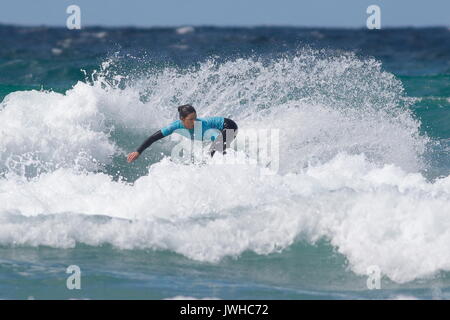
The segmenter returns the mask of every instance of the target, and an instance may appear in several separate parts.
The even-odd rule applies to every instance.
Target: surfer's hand
[[[132,162],[137,159],[140,155],[140,153],[136,151],[131,153],[130,153],[127,158],[127,160],[129,163]]]

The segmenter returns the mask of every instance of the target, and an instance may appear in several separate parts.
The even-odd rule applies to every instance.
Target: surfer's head
[[[196,111],[192,105],[186,104],[187,105],[182,105],[178,107],[179,116],[181,121],[182,121],[185,128],[189,129],[193,129],[194,127],[194,123],[197,117],[196,112]]]

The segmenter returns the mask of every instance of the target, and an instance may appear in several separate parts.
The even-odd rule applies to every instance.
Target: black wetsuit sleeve
[[[162,130],[159,130],[145,140],[142,144],[136,151],[140,153],[140,154],[153,143],[158,140],[164,137],[164,136],[161,131]]]

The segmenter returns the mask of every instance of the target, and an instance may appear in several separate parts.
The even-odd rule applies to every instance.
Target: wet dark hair
[[[178,107],[178,110],[180,119],[182,119],[186,117],[188,115],[194,112],[196,113],[196,111],[193,106],[189,104],[185,104]]]

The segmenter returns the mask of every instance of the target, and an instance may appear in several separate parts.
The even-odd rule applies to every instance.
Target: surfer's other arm
[[[164,137],[164,136],[161,131],[162,130],[159,130],[145,140],[142,144],[137,150],[133,152],[128,155],[127,160],[129,162],[131,162],[137,159],[143,151],[156,141]]]

